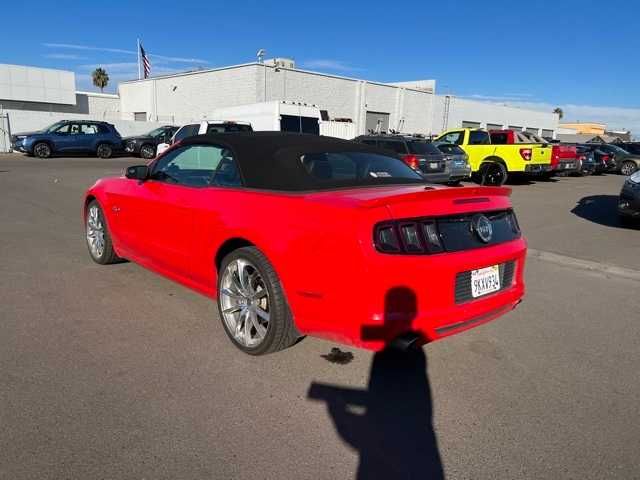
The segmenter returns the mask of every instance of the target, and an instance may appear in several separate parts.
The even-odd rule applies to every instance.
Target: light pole
[[[266,53],[266,50],[261,48],[262,49],[259,49],[256,55],[257,55],[258,63],[259,63],[263,64],[264,70],[264,84],[263,97],[263,101],[266,102],[266,98],[267,78],[267,68],[265,63],[264,65],[264,57]]]

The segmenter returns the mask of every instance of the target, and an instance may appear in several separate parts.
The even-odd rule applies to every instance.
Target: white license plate
[[[498,264],[493,266],[471,271],[471,281],[472,297],[475,298],[500,290],[500,281],[499,268]]]
[[[431,170],[432,169],[437,169],[438,167],[438,163],[436,162],[430,162],[429,166]]]

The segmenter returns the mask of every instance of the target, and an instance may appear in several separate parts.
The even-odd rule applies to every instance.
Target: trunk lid
[[[373,209],[383,207],[394,219],[434,216],[452,215],[466,213],[506,209],[512,207],[509,199],[511,188],[501,187],[468,186],[463,187],[419,186],[408,185],[406,186],[391,186],[338,190],[327,192],[310,193],[305,196],[306,200],[351,208]]]

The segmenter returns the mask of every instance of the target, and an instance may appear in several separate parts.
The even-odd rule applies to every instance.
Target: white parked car
[[[238,132],[243,132],[254,131],[250,122],[241,122],[217,120],[206,120],[199,123],[188,124],[181,127],[174,134],[169,143],[158,143],[156,155],[159,155],[169,148],[173,144],[186,138],[198,135],[215,133]]]

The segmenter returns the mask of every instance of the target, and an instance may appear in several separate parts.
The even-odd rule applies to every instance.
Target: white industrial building
[[[373,130],[388,131],[393,130],[405,133],[437,134],[445,129],[465,126],[489,128],[521,128],[546,136],[554,136],[558,127],[558,116],[554,114],[435,94],[435,80],[422,80],[409,82],[383,83],[298,69],[292,60],[275,59],[264,63],[251,63],[220,68],[181,73],[123,82],[118,85],[118,95],[76,92],[73,72],[7,65],[0,65],[0,116],[8,114],[11,130],[15,132],[41,128],[62,118],[88,118],[113,122],[123,134],[136,133],[159,124],[180,124],[213,117],[216,111],[222,111],[226,108],[274,101],[317,106],[325,124],[350,123],[350,129],[321,128],[321,132],[347,131],[357,135]]]
[[[411,133],[436,134],[445,129],[465,126],[491,128],[516,128],[525,129],[552,137],[558,125],[558,116],[550,112],[542,112],[434,94],[435,80],[391,83],[382,83],[297,69],[291,61],[277,59],[271,62],[246,64],[208,70],[195,71],[121,83],[119,89],[123,118],[182,123],[196,119],[208,118],[218,108],[276,100],[316,105],[327,112],[329,119],[347,119],[355,124],[357,134],[363,134],[380,123],[383,131],[393,130]]]
[[[62,119],[99,120],[112,122],[123,135],[139,134],[151,129],[155,124],[142,124],[124,119],[120,112],[120,100],[118,95],[76,91],[75,73],[70,71],[13,65],[0,64],[0,152],[8,152],[10,144],[9,138],[11,133],[39,130]]]

